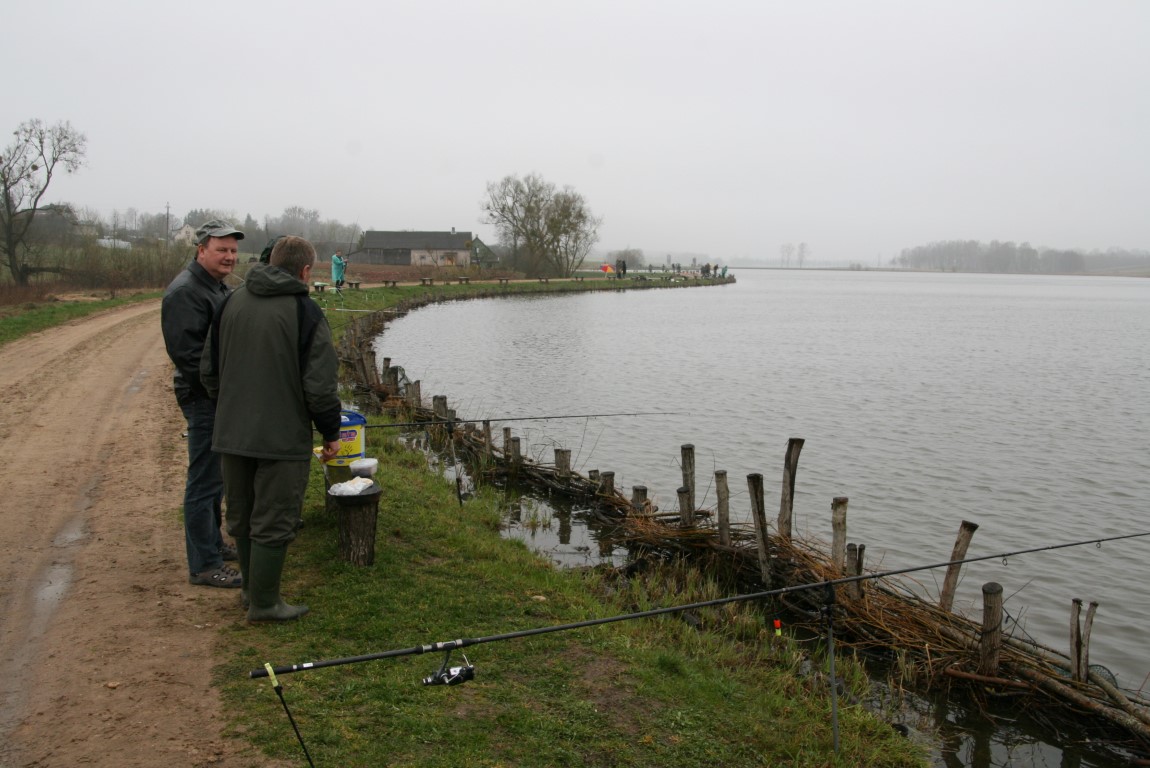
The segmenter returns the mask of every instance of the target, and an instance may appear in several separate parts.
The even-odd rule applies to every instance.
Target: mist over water
[[[428,307],[391,324],[379,342],[379,352],[421,381],[424,395],[445,394],[462,419],[671,410],[683,415],[510,423],[528,455],[550,463],[555,447],[571,448],[577,469],[613,470],[619,489],[645,484],[663,510],[675,510],[681,444],[695,444],[700,506],[714,505],[712,471],[728,470],[733,518],[749,514],[745,475],[758,471],[766,478],[768,518],[776,508],[787,438],[805,437],[797,478],[794,519],[800,534],[829,541],[831,498],[849,496],[849,540],[867,544],[867,569],[890,569],[947,561],[961,520],[979,523],[969,554],[974,556],[1150,530],[1150,354],[1150,281],[1120,278],[914,273],[742,270],[735,286],[475,301]],[[1123,687],[1139,689],[1150,670],[1144,642],[1150,618],[1150,537],[971,564],[965,570],[955,610],[978,617],[983,582],[1001,582],[1008,612],[1036,640],[1065,651],[1072,597],[1100,603],[1092,635],[1091,662],[1109,667]],[[917,574],[925,589],[936,595],[943,571]]]

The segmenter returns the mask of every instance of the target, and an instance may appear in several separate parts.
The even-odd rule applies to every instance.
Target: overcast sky
[[[1150,3],[1142,0],[927,1],[923,0],[816,1],[510,0],[373,2],[268,0],[193,3],[41,0],[5,3],[0,61],[5,81],[0,120],[5,135],[25,119],[68,120],[88,137],[88,163],[78,175],[55,182],[49,198],[102,211],[220,208],[261,218],[295,204],[367,229],[471,230],[494,240],[478,206],[488,182],[531,172],[581,193],[602,221],[600,249],[642,248],[653,261],[670,252],[693,252],[728,261],[778,257],[780,243],[807,241],[815,260],[887,260],[902,248],[942,239],[1010,240],[1054,247],[1150,247]]]

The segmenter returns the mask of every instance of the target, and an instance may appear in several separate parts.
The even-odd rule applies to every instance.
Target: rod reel
[[[438,671],[422,679],[423,685],[445,685],[449,686],[460,685],[475,678],[475,666],[470,663],[465,654],[463,654],[463,666],[449,666],[452,652],[449,648],[446,653],[442,664]]]

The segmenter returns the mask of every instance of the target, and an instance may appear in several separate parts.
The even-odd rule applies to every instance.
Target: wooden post
[[[785,456],[780,507],[778,519],[778,535],[785,540],[790,540],[792,535],[793,517],[793,500],[796,481],[799,456],[806,440],[792,437],[788,440],[788,444]]]
[[[433,405],[433,412],[437,420],[443,421],[447,421],[447,397],[444,395],[434,395],[432,399]]]
[[[831,553],[833,566],[838,572],[842,573],[845,565],[847,524],[848,497],[833,497],[832,504],[832,542]]]
[[[410,403],[412,407],[418,408],[422,406],[421,387],[421,380],[416,380],[410,383],[409,392]]]
[[[866,544],[858,544],[856,548],[856,556],[854,570],[855,576],[862,576],[864,571]],[[860,580],[853,583],[853,591],[855,599],[862,599],[864,591],[864,582]]]
[[[844,571],[844,577],[851,577],[857,575],[856,571],[857,565],[857,545],[854,543],[847,543],[846,548]]]
[[[491,460],[493,446],[492,443],[492,435],[491,424],[489,420],[485,420],[482,422],[484,446],[484,454],[486,459]]]
[[[601,473],[602,482],[600,492],[600,493],[607,496],[614,496],[615,492],[614,481],[615,472],[611,471],[605,471]]]
[[[517,466],[521,464],[522,460],[520,446],[520,437],[511,437],[511,446],[510,457],[512,464]]]
[[[1081,599],[1075,598],[1072,601],[1070,628],[1070,647],[1069,651],[1071,679],[1080,683],[1083,679],[1081,668],[1081,647],[1082,643],[1081,634],[1080,616],[1082,603]]]
[[[365,367],[368,377],[367,385],[373,389],[378,389],[381,382],[374,349],[367,348],[363,352],[365,363]]]
[[[718,516],[719,542],[721,546],[730,546],[731,542],[730,535],[729,504],[729,491],[726,470],[715,470],[715,476],[718,508],[717,512]]]
[[[996,582],[988,582],[982,586],[983,602],[983,618],[980,642],[980,656],[978,673],[985,676],[994,677],[999,676],[999,653],[1001,645],[1001,638],[1003,603],[1002,586]]]
[[[503,427],[503,450],[505,457],[509,457],[511,452],[511,443],[512,437],[511,433],[512,431],[510,427]]]
[[[1086,614],[1082,636],[1081,649],[1082,647],[1080,670],[1083,682],[1088,680],[1090,675],[1089,646],[1093,620],[1098,606],[1097,602],[1093,601],[1089,603]]]
[[[945,611],[951,611],[954,596],[962,566],[956,562],[964,559],[973,535],[978,528],[978,524],[963,520],[952,553],[950,560],[952,564],[948,566],[939,603],[940,608]]]
[[[570,473],[570,469],[571,449],[566,449],[556,448],[554,452],[555,460],[556,472],[559,478],[565,479],[569,477]]]
[[[637,485],[632,487],[632,493],[631,504],[633,511],[637,513],[642,512],[646,504],[648,490],[646,486],[642,485]]]
[[[762,474],[754,473],[747,476],[748,487],[752,509],[752,515],[756,531],[758,557],[763,585],[767,590],[771,588],[770,560],[768,545],[768,533],[765,515],[765,500],[763,478]]]
[[[677,489],[677,494],[679,506],[681,522],[681,526],[685,528],[693,526],[693,512],[691,508],[689,488],[682,486]]]
[[[696,500],[695,491],[696,487],[695,476],[695,457],[693,444],[682,444],[681,449],[683,486],[688,489],[688,503],[692,516],[696,508],[695,504]]]

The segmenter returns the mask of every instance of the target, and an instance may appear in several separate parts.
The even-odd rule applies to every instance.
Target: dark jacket
[[[175,365],[173,384],[178,403],[182,405],[208,397],[200,379],[200,365],[202,349],[215,311],[230,291],[224,284],[212,278],[198,262],[194,261],[169,284],[162,301],[161,318],[162,332],[169,357]]]
[[[339,439],[341,405],[338,392],[338,362],[329,327],[321,309],[308,296],[308,286],[280,268],[258,263],[249,272],[244,286],[236,290],[221,307],[202,354],[201,375],[205,390],[218,399],[212,448],[217,452],[273,460],[309,460],[313,454],[312,423],[326,442]]]

